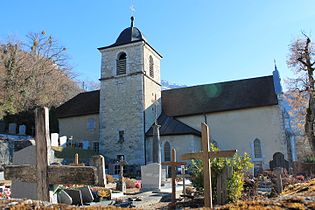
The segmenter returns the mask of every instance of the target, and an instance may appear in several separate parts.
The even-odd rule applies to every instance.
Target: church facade
[[[134,26],[134,21],[132,17],[130,26],[122,31],[114,44],[98,48],[102,56],[101,67],[100,90],[82,93],[60,106],[57,110],[61,135],[73,136],[73,140],[78,142],[87,141],[90,147],[98,150],[109,159],[117,160],[123,155],[128,164],[143,165],[152,162],[152,126],[156,119],[160,126],[162,162],[170,160],[171,147],[176,148],[178,161],[183,153],[201,151],[201,141],[200,124],[205,121],[210,127],[211,141],[221,149],[237,149],[240,154],[246,152],[250,154],[257,170],[269,168],[269,162],[277,151],[283,154],[290,161],[296,152],[292,150],[294,139],[288,137],[286,130],[284,114],[279,99],[281,92],[276,90],[280,83],[276,76],[269,76],[188,87],[166,90],[161,90],[160,65],[161,55],[147,41],[139,29]]]

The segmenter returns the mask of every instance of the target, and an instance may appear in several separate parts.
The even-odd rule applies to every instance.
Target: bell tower
[[[107,157],[118,160],[119,156],[124,156],[125,160],[130,164],[142,165],[146,163],[145,156],[145,133],[152,125],[156,117],[160,115],[161,111],[161,103],[159,103],[161,96],[160,61],[162,57],[154,48],[150,46],[141,32],[138,28],[134,27],[134,17],[131,17],[131,25],[122,31],[114,44],[107,46],[98,48],[102,55],[101,62],[101,80],[100,97],[100,131],[99,136],[100,152]]]

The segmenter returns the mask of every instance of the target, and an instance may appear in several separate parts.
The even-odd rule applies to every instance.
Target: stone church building
[[[286,125],[285,110],[281,105],[282,93],[279,76],[276,68],[273,75],[247,79],[166,90],[161,90],[160,63],[162,57],[160,53],[148,43],[140,30],[134,26],[134,21],[132,16],[130,26],[122,31],[114,44],[98,48],[102,56],[101,67],[100,90],[81,93],[57,108],[57,114],[59,121],[60,135],[72,136],[72,141],[83,147],[97,150],[107,158],[116,160],[123,155],[129,164],[142,165],[152,162],[152,126],[156,119],[160,126],[161,146],[161,157],[162,161],[170,160],[171,147],[176,148],[178,161],[183,153],[201,151],[201,137],[200,126],[202,122],[206,122],[210,127],[211,140],[221,149],[237,149],[240,154],[246,152],[250,154],[256,170],[269,168],[269,162],[277,151],[282,153],[287,160],[293,160],[295,156],[294,147],[295,143]]]

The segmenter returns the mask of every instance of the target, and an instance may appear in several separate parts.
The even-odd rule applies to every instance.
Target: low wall
[[[294,174],[302,174],[308,176],[315,176],[315,163],[307,163],[296,161],[294,161],[293,164],[293,168]]]

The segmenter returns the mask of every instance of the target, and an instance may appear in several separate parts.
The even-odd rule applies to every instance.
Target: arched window
[[[117,61],[117,67],[116,65],[117,71],[117,75],[127,74],[126,73],[126,53],[123,52],[119,54]]]
[[[259,139],[255,139],[254,142],[254,157],[257,158],[262,158],[262,156],[261,143]]]
[[[149,71],[150,77],[154,78],[154,64],[152,56],[150,54],[149,61]]]
[[[170,150],[170,146],[169,142],[165,142],[164,147],[164,161],[171,161],[171,153],[170,155],[171,151]]]

